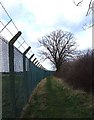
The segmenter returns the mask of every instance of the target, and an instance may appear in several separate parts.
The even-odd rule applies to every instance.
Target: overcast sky
[[[88,5],[90,0],[84,0],[82,4],[81,5],[77,7],[73,2],[73,0],[1,0],[1,2],[8,12],[11,17],[18,28],[18,29],[22,31],[22,34],[27,43],[32,46],[32,50],[35,54],[37,51],[37,40],[46,34],[53,31],[54,30],[59,29],[63,29],[61,30],[72,32],[77,39],[78,47],[79,50],[90,48],[92,47],[92,28],[84,30],[83,31],[83,26],[92,18],[88,17],[85,17],[86,13],[88,9]],[[5,24],[10,20],[1,8],[1,5],[0,8],[0,21],[1,21]],[[11,28],[10,26],[9,29],[15,34],[16,32],[10,23]],[[5,35],[5,32],[1,32],[3,36],[7,36],[7,32]],[[79,0],[75,0],[76,3],[80,1]],[[9,41],[11,39],[7,37]],[[44,65],[45,67],[45,62]]]

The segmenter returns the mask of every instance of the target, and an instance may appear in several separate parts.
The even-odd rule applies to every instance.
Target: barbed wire
[[[18,31],[19,31],[17,27],[11,17],[8,13],[4,6],[3,6],[1,2],[0,3],[1,5],[8,17],[9,17],[10,21],[5,25],[3,23],[4,27],[3,29],[5,29],[10,22],[12,22],[18,33]],[[25,40],[21,34],[21,37],[23,40],[27,45],[28,46],[29,46],[27,42]],[[8,28],[7,29],[11,34],[12,35],[13,35],[12,32],[10,32]],[[21,44],[20,41],[19,43]]]
[[[17,32],[19,31],[17,27],[9,14],[8,14],[7,10],[5,8],[2,3],[0,2],[0,4],[3,9],[5,12],[10,20],[7,23],[6,25],[2,21],[0,21],[1,24],[3,25],[3,28],[0,30],[0,33],[5,29],[12,35],[12,38],[14,36],[13,33],[7,27],[12,22],[13,25],[13,24],[16,30],[17,30]],[[26,48],[23,45],[25,43],[29,47],[30,45],[28,45],[28,43],[25,41],[24,37],[22,35],[20,36],[23,39],[23,42],[21,43],[18,40],[16,42],[18,42],[19,46],[16,48],[20,50],[21,46],[23,49],[26,50]],[[30,53],[33,53],[32,50],[30,49],[30,52],[27,53],[30,56],[32,55]],[[40,64],[38,65],[38,68],[39,66],[44,67]],[[40,62],[37,62],[40,63]],[[39,60],[38,61],[39,61]]]
[[[13,34],[7,27],[8,24],[4,25],[4,24],[1,20],[0,23],[4,26],[2,30],[1,29],[0,33],[5,29],[10,33],[13,38],[14,35]],[[17,42],[20,44],[21,44],[18,40]],[[24,49],[24,50],[26,49],[22,46]],[[9,23],[9,22],[8,21],[8,23]]]

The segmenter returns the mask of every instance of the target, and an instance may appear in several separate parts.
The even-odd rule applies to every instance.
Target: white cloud
[[[72,22],[76,22],[76,23],[82,20],[84,15],[85,15],[88,8],[88,6],[89,0],[85,1],[82,6],[78,7],[75,6],[73,2],[73,0],[32,0],[28,2],[25,0],[24,1],[23,3],[25,7],[35,15],[36,21],[36,22],[40,24],[44,24],[45,23],[50,24],[52,25],[58,18],[59,17],[63,16],[66,20],[68,20]]]
[[[84,2],[81,6],[77,7],[75,5],[73,2],[73,0],[28,0],[30,1],[24,0],[8,0],[8,3],[7,0],[2,0],[2,4],[3,2],[5,6],[10,13],[11,11],[13,15],[14,13],[19,15],[20,11],[22,11],[23,10],[23,14],[25,9],[26,10],[34,14],[36,21],[38,24],[42,24],[42,25],[46,23],[46,24],[51,25],[52,25],[56,22],[59,17],[63,16],[64,18],[64,19],[68,20],[72,22],[76,22],[76,23],[82,20],[84,15],[85,15],[88,8],[88,6],[89,0],[86,1],[84,0]],[[15,8],[20,8],[20,9],[19,13],[15,12],[18,10]],[[76,2],[78,1],[76,0],[75,0]],[[24,8],[24,10],[22,9]],[[18,7],[19,6],[21,7]]]
[[[83,4],[82,4],[78,7],[74,5],[73,0],[27,0],[1,0],[2,3],[12,18],[19,30],[21,30],[25,39],[28,44],[31,45],[32,49],[36,54],[37,50],[37,46],[35,46],[37,40],[46,34],[53,31],[53,30],[58,29],[66,30],[67,31],[72,32],[76,35],[79,46],[78,50],[79,49],[84,49],[92,46],[92,33],[91,29],[84,31],[81,30],[81,26],[84,22],[86,13],[88,8],[88,5],[90,0],[83,0]],[[1,19],[4,23],[9,21],[9,18],[5,15],[4,10],[0,10],[0,17]],[[9,34],[5,29],[2,33],[4,37],[5,36],[9,41],[11,36]],[[8,27],[13,33],[14,34],[16,34],[15,28],[10,24]],[[80,1],[81,0],[75,0],[76,3]],[[1,27],[1,23],[0,25]]]
[[[77,40],[77,41],[79,45],[78,49],[81,50],[85,49],[92,48],[92,28],[86,30],[84,31],[83,29],[83,32],[78,33],[80,34],[76,34]]]

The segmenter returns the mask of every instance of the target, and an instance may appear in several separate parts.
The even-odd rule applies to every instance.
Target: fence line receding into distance
[[[7,16],[11,19],[10,23],[9,20],[5,25],[1,20],[0,22],[3,26],[1,30],[0,28],[1,33],[0,40],[0,47],[2,47],[2,51],[0,51],[0,64],[2,64],[2,69],[0,65],[0,71],[2,74],[2,117],[5,118],[14,118],[19,117],[21,112],[23,108],[27,102],[33,90],[40,81],[41,80],[46,77],[53,74],[53,71],[48,71],[42,67],[36,58],[31,61],[32,58],[34,58],[34,55],[31,50],[31,54],[32,53],[28,59],[27,55],[29,50],[30,52],[31,48],[25,41],[21,34],[22,34],[16,27],[10,16]],[[8,26],[11,22],[13,23],[15,28],[16,28],[16,34],[12,33],[8,27]],[[9,42],[5,39],[6,33],[4,37],[3,31],[6,30],[7,30],[10,35],[12,36]],[[22,53],[18,48],[21,48],[23,42],[24,42],[28,45],[27,46]],[[16,49],[15,44],[18,40],[19,47],[17,48]],[[20,43],[19,38],[20,40],[20,38],[24,40]],[[4,10],[7,12],[1,3],[0,3]],[[8,12],[7,15],[9,15]]]

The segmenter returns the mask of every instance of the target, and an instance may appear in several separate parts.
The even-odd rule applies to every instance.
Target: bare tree
[[[72,33],[60,30],[55,30],[57,31],[54,31],[51,33],[47,35],[46,35],[39,40],[40,45],[44,47],[45,49],[46,50],[42,50],[41,49],[40,54],[44,56],[43,58],[45,59],[49,59],[53,64],[57,70],[58,71],[59,71],[62,64],[70,58],[72,58],[75,52],[76,48],[76,44],[75,39]]]
[[[88,8],[86,12],[86,17],[90,15],[92,15],[92,20],[89,24],[88,26],[87,22],[84,26],[85,28],[89,28],[94,26],[94,0],[90,0],[89,5],[88,3]],[[84,0],[78,0],[80,1],[76,3],[75,0],[74,0],[74,4],[77,6],[81,6],[79,5],[82,4]]]
[[[86,13],[86,17],[87,16],[89,15],[91,10],[93,10],[93,6],[92,3],[93,5],[93,0],[90,0],[88,7],[88,9]],[[74,0],[74,4],[77,6],[81,6],[79,5],[82,4],[83,0],[80,0],[77,4]]]

